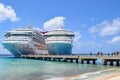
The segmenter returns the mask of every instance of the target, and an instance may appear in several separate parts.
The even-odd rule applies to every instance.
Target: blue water
[[[68,77],[76,75],[90,72],[99,71],[101,70],[113,68],[109,66],[105,66],[101,65],[99,60],[97,61],[97,65],[87,64],[74,63],[66,62],[68,63],[64,62],[59,62],[39,60],[29,59],[18,58],[14,58],[0,57],[0,80],[44,80],[52,78],[63,77]],[[79,80],[81,80],[80,78]]]

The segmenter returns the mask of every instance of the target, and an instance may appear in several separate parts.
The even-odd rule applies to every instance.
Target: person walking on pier
[[[90,56],[92,56],[92,52],[90,52]]]

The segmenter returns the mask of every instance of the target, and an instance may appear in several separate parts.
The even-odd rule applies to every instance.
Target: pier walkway
[[[97,56],[93,55],[21,55],[21,58],[38,59],[41,60],[46,60],[61,61],[67,62],[71,62],[75,61],[73,62],[84,64],[86,60],[87,65],[88,64],[93,63],[91,64],[96,64],[96,60],[99,59],[101,59],[101,61],[104,65],[108,65],[108,64],[112,66],[114,65],[119,66],[120,66],[120,55],[112,55],[108,56],[96,55]]]

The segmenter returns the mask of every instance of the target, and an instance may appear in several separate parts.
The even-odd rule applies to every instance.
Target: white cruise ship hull
[[[4,47],[7,48],[8,51],[12,53],[15,57],[20,57],[22,55],[34,54],[35,53],[34,49],[30,48],[28,44],[22,43],[17,43],[13,42],[15,43],[11,42],[12,43],[8,42],[3,42]],[[27,46],[26,47],[26,45],[27,45]]]
[[[72,51],[72,45],[69,43],[49,43],[48,42],[47,47],[49,54],[58,55],[70,55]]]

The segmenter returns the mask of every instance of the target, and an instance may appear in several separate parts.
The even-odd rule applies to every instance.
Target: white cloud
[[[74,33],[75,37],[73,39],[73,47],[72,51],[75,53],[81,52],[80,51],[80,50],[83,45],[80,39],[81,39],[82,35],[81,36],[80,32],[76,31]]]
[[[92,34],[98,32],[99,30],[97,27],[93,26],[90,28],[89,27],[89,32]]]
[[[82,37],[80,33],[76,31],[77,32],[74,32],[75,37],[74,37],[73,41],[79,41],[81,37]]]
[[[56,17],[54,18],[49,20],[43,24],[44,29],[47,30],[52,30],[59,29],[63,29],[64,25],[64,23],[65,17]]]
[[[0,3],[0,22],[5,21],[5,20],[10,19],[12,21],[17,21],[19,19],[16,15],[15,11],[14,10],[11,6],[5,6],[4,4]]]
[[[112,22],[106,21],[104,21],[101,23],[91,27],[90,29],[89,27],[89,32],[92,34],[97,34],[101,36],[115,35],[116,34],[120,33],[120,18],[119,17],[115,19],[114,18]]]
[[[112,44],[116,44],[120,43],[120,36],[117,36],[112,39],[113,40],[108,41],[108,43]]]

